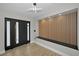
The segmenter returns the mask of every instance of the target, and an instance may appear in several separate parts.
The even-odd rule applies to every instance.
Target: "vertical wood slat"
[[[46,18],[40,21],[39,22],[39,35],[42,37],[49,38],[49,22]]]
[[[76,33],[77,35],[76,30],[76,20],[77,22],[76,15],[77,17],[76,13],[78,12],[71,12],[73,13],[66,14],[61,16],[51,17],[51,19],[49,22],[49,18],[45,18],[40,21],[39,22],[39,36],[42,37],[47,38],[53,40],[59,41],[65,43],[73,45],[77,45],[76,40]]]

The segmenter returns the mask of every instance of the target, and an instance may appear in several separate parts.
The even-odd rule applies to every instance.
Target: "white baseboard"
[[[34,43],[36,41],[32,40],[34,41],[30,41],[30,43]]]
[[[34,43],[39,44],[39,45],[44,47],[59,54],[65,56],[79,56],[79,51],[71,48],[67,47],[54,43],[52,43],[48,41],[40,39],[37,38]]]
[[[38,42],[33,42],[43,47],[45,47],[45,48],[57,53],[60,55],[65,56],[69,56],[66,54],[61,52],[51,48],[45,45]]]
[[[4,49],[3,51],[0,51],[0,55],[4,54],[5,53]]]

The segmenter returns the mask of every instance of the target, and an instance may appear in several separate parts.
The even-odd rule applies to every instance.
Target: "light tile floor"
[[[11,49],[7,51],[2,55],[4,56],[60,56],[60,55],[56,53],[45,48],[34,43],[29,43],[31,44],[27,44],[14,48],[15,49]]]

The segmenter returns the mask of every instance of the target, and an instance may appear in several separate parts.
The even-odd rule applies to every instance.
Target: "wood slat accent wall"
[[[40,23],[39,26],[39,36],[47,38],[49,38],[49,22],[46,18],[38,22]]]
[[[62,42],[67,44],[76,45],[77,47],[77,36],[76,38],[77,34],[77,12],[74,12],[70,13],[64,14],[60,16],[53,16],[55,17],[51,16],[50,18],[45,18],[40,20],[39,23],[39,36],[45,38],[57,41]]]

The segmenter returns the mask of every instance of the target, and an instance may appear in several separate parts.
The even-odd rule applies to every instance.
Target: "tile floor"
[[[13,49],[11,49],[7,51],[2,55],[4,56],[60,56],[60,55],[56,53],[45,48],[34,43],[30,43],[28,44],[27,44],[17,47]]]

